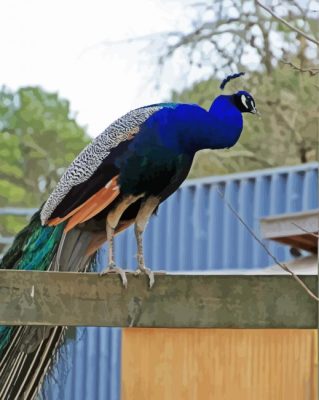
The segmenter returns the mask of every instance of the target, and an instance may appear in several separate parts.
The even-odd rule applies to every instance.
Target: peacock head
[[[233,104],[243,113],[246,112],[260,115],[260,114],[257,110],[255,104],[255,102],[251,94],[247,92],[242,90],[243,91],[239,91],[231,96]],[[227,76],[222,82],[219,88],[223,90],[228,82],[245,74],[243,71],[239,73]]]
[[[233,96],[234,103],[236,106],[242,113],[247,112],[254,114],[259,114],[256,108],[254,99],[253,98],[248,92],[244,91],[240,91],[236,93]]]

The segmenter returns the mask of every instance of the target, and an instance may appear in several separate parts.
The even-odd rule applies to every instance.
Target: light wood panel
[[[205,399],[232,400],[317,400],[316,373],[317,365],[316,330],[266,330],[204,329],[128,329],[123,330],[122,365],[122,400],[200,400]]]

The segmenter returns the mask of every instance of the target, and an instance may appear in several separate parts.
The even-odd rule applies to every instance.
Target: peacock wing
[[[165,107],[165,104],[157,104],[133,110],[114,122],[103,132],[98,136],[77,156],[64,173],[56,187],[42,207],[41,212],[41,220],[42,224],[56,225],[65,220],[71,217],[76,224],[94,215],[94,205],[100,210],[100,204],[97,200],[103,200],[104,207],[112,202],[119,192],[116,182],[116,177],[118,174],[118,170],[114,163],[114,158],[122,153],[126,151],[128,144],[138,133],[142,124],[151,116],[156,112]],[[80,212],[80,218],[75,218],[78,217]]]

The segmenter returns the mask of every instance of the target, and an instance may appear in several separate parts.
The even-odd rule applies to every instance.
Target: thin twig
[[[319,302],[319,297],[316,296],[307,286],[293,271],[288,268],[286,264],[281,263],[270,251],[266,245],[261,241],[255,233],[247,224],[229,202],[219,188],[217,190],[219,194],[225,202],[226,204],[229,208],[234,214],[237,218],[245,227],[248,231],[253,237],[263,248],[273,261],[285,271],[289,273],[304,289],[309,295],[310,296],[318,302]]]
[[[319,68],[302,68],[297,66],[291,62],[283,60],[281,60],[282,63],[290,66],[295,70],[299,71],[300,72],[309,73],[309,75],[314,76],[317,74],[319,74]]]
[[[310,232],[303,228],[297,224],[293,222],[291,223],[294,225],[302,231],[318,239],[319,239],[319,235],[312,232]]]
[[[158,31],[160,32],[156,32],[138,36],[115,40],[106,40],[100,43],[100,45],[108,46],[111,45],[125,44],[134,42],[145,41],[159,37],[169,37],[182,35],[180,31]]]
[[[274,13],[271,9],[264,5],[258,0],[256,0],[256,3],[265,10],[273,16],[273,17],[281,22],[292,30],[296,32],[308,40],[314,43],[319,46],[319,41],[316,39],[310,36],[304,32],[295,27],[285,20]]]

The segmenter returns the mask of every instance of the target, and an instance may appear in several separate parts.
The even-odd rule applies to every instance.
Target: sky
[[[156,64],[158,50],[155,41],[143,42],[126,43],[125,39],[133,38],[165,31],[186,31],[194,15],[194,8],[188,7],[194,0],[56,0],[0,0],[0,86],[4,85],[13,90],[23,86],[38,85],[50,92],[58,92],[60,96],[68,99],[79,123],[87,128],[88,133],[95,137],[117,118],[134,108],[145,105],[169,100],[172,89],[181,89],[200,77],[186,73],[178,62],[183,62],[181,56],[177,56],[164,71],[159,80]],[[258,60],[248,53],[244,62],[251,67],[258,68]],[[122,44],[104,44],[124,40]],[[159,88],[155,88],[156,81],[160,83]]]
[[[145,50],[145,43],[130,44],[106,45],[102,42],[114,41],[164,31],[183,29],[183,14],[187,1],[161,0],[108,1],[96,0],[85,1],[79,0],[11,0],[0,2],[0,84],[15,90],[21,86],[38,85],[48,91],[58,92],[61,96],[70,100],[72,112],[76,112],[78,122],[86,127],[90,136],[96,136],[118,117],[137,107],[162,101],[169,98],[170,91],[174,85],[174,79],[166,74],[165,79],[161,80],[160,89],[155,91],[156,51],[152,52],[152,46]]]

